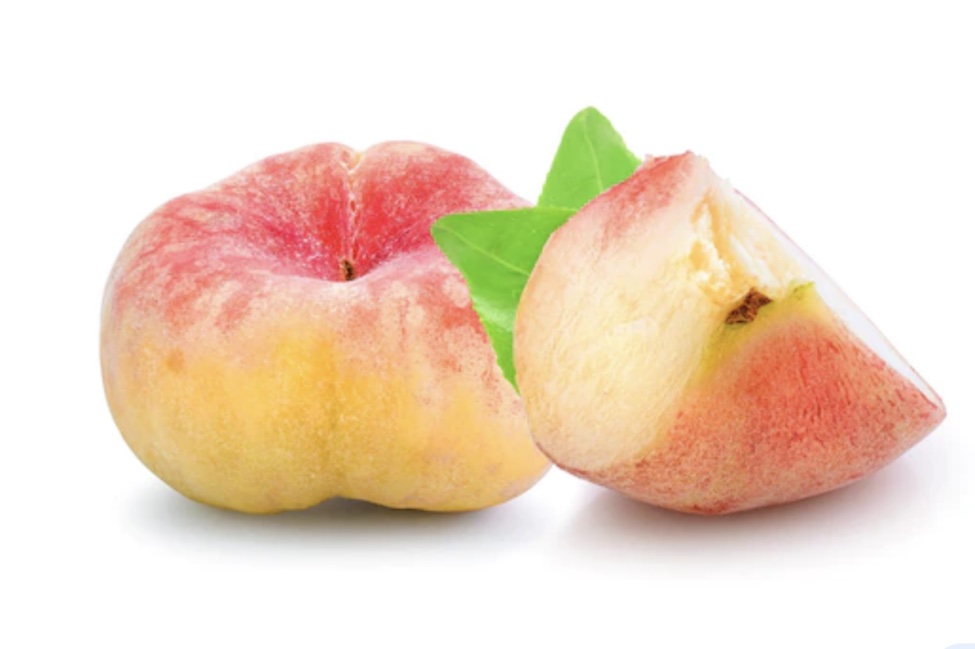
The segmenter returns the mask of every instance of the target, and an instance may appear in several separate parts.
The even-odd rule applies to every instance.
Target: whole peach
[[[138,226],[123,248],[109,278],[102,308],[101,363],[108,404],[125,440],[143,463],[173,488],[194,500],[251,513],[305,508],[334,496],[367,500],[390,507],[465,511],[494,505],[520,494],[542,476],[549,464],[532,443],[520,399],[500,373],[461,276],[435,246],[428,231],[433,220],[448,212],[520,207],[524,203],[468,159],[428,145],[401,142],[380,144],[360,154],[340,144],[317,145],[266,159],[217,184],[166,203]]]

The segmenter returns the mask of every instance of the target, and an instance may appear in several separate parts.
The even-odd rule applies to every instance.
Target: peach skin
[[[470,160],[428,145],[393,141],[359,153],[339,144],[323,144],[268,158],[207,189],[176,198],[145,219],[126,242],[109,277],[102,307],[101,364],[108,405],[126,442],[146,466],[175,489],[194,500],[255,514],[305,508],[334,496],[366,500],[390,507],[446,511],[478,509],[500,503],[522,493],[543,475],[549,464],[531,441],[522,404],[498,368],[461,276],[436,248],[428,231],[433,220],[448,212],[514,208],[525,204]]]
[[[933,430],[946,415],[942,401],[841,291],[765,215],[713,173],[704,158],[688,154],[646,161],[633,176],[596,197],[551,236],[529,278],[515,316],[514,364],[533,435],[545,453],[558,465],[579,476],[656,505],[694,513],[725,513],[796,500],[838,488],[886,465]]]

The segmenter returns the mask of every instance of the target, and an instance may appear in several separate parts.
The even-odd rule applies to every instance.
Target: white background
[[[0,13],[0,257],[3,281],[0,431],[3,508],[0,646],[429,646],[866,647],[936,649],[975,639],[975,403],[972,348],[975,41],[970,3],[775,3],[729,7],[680,2],[535,5],[523,2],[389,4],[343,3],[188,4],[4,3]],[[98,366],[98,311],[105,278],[121,244],[140,219],[172,196],[209,184],[266,155],[319,141],[339,141],[361,148],[389,138],[427,141],[471,156],[516,192],[535,198],[566,121],[587,104],[599,107],[639,153],[699,152],[766,211],[845,288],[944,398],[950,417],[934,434],[880,473],[840,492],[789,506],[717,519],[687,517],[645,507],[553,471],[532,492],[493,510],[457,516],[396,512],[345,501],[276,517],[246,517],[199,506],[170,491],[138,463],[117,433],[104,400]]]

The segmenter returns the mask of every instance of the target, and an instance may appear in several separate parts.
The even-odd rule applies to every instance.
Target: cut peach
[[[647,161],[632,177],[594,199],[551,236],[525,288],[515,320],[514,355],[517,378],[536,442],[556,464],[577,475],[656,505],[690,512],[723,513],[796,500],[838,488],[886,465],[930,432],[946,416],[941,400],[838,288],[753,205],[715,175],[703,158],[689,154]]]

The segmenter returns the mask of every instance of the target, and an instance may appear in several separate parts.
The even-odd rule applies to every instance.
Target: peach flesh
[[[920,440],[945,417],[942,402],[838,288],[759,211],[715,176],[703,159],[689,154],[646,162],[632,177],[596,198],[550,238],[528,282],[516,316],[514,353],[518,382],[536,442],[556,464],[575,474],[653,504],[694,513],[724,513],[795,500],[835,489],[884,466]]]
[[[490,506],[522,493],[542,475],[549,464],[532,443],[520,399],[501,375],[462,278],[435,246],[428,230],[433,220],[449,212],[519,207],[525,204],[466,158],[418,143],[385,143],[359,154],[341,145],[324,144],[269,158],[207,189],[172,200],[146,219],[127,241],[108,280],[102,312],[101,361],[108,402],[119,429],[134,452],[158,476],[189,498],[251,513],[304,508],[338,495],[398,508],[465,510]]]

